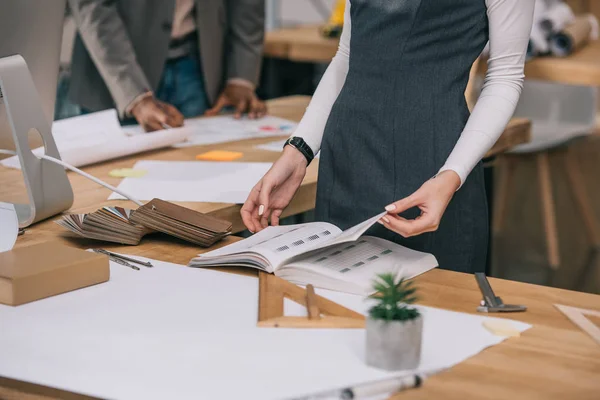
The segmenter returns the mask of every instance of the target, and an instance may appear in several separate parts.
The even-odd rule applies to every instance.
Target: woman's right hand
[[[296,149],[289,145],[284,148],[283,153],[261,180],[254,186],[241,210],[242,219],[247,229],[254,233],[266,228],[270,217],[272,226],[279,225],[279,218],[295,194],[305,176],[307,167],[306,158]]]

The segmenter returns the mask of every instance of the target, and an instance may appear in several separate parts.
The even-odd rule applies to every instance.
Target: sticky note
[[[231,161],[236,160],[244,156],[242,152],[225,151],[217,150],[212,150],[214,151],[209,151],[205,153],[199,154],[196,157],[197,160],[216,161]]]
[[[498,336],[515,337],[520,337],[520,331],[516,329],[510,321],[504,320],[483,320],[483,325],[487,330],[493,334]]]
[[[119,178],[123,178],[128,177],[137,178],[142,177],[147,174],[146,170],[127,168],[124,168],[120,169],[115,169],[109,172],[109,176]]]

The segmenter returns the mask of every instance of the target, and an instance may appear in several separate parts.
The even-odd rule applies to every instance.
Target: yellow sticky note
[[[129,177],[138,178],[143,176],[147,174],[146,170],[127,168],[124,168],[120,169],[115,169],[109,172],[109,176],[117,178],[122,178]]]
[[[520,337],[520,331],[516,329],[510,321],[502,320],[483,320],[483,325],[487,330],[493,334],[498,336],[515,337]]]
[[[209,151],[205,153],[199,154],[196,157],[197,160],[214,161],[231,161],[236,160],[243,157],[243,153],[239,152],[228,151],[216,150],[212,150],[214,151]]]

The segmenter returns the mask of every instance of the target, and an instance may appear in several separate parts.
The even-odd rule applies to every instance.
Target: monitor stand
[[[29,133],[36,132],[42,138],[45,149],[45,154],[55,158],[61,158],[51,132],[51,124],[47,119],[43,111],[39,96],[25,61],[20,55],[0,58],[0,91],[3,95],[8,120],[21,166],[23,176],[29,199],[29,204],[15,204],[20,226],[22,228],[44,219],[51,217],[70,208],[73,202],[73,192],[65,170],[62,166],[44,160],[33,154],[29,146]]]

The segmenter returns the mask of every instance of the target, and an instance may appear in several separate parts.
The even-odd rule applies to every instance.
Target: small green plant
[[[406,281],[404,278],[398,279],[396,275],[391,273],[384,273],[377,276],[373,283],[373,289],[378,292],[370,297],[377,300],[377,304],[370,308],[369,313],[370,317],[374,319],[389,321],[406,321],[416,319],[420,314],[418,310],[409,306],[417,301],[417,297],[415,295],[416,289],[411,281]]]

